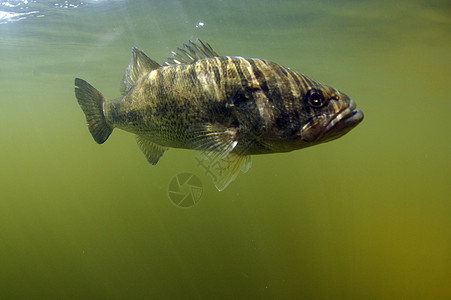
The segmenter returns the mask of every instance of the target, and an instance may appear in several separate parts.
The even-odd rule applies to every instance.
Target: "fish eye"
[[[325,101],[324,97],[321,92],[316,89],[310,89],[307,94],[306,97],[308,104],[313,107],[316,108],[322,107],[324,105]]]

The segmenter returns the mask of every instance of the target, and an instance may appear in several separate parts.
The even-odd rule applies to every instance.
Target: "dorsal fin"
[[[212,48],[208,43],[203,43],[199,38],[194,42],[189,40],[188,44],[183,44],[182,48],[179,48],[175,51],[171,51],[172,56],[167,58],[166,65],[190,63],[194,62],[199,59],[211,57],[215,57],[219,56]]]
[[[144,74],[148,73],[153,70],[160,68],[161,66],[160,64],[154,61],[144,54],[142,51],[135,47],[132,47],[132,54],[130,63],[127,68],[124,75],[123,79],[121,83],[121,91],[122,95],[126,94],[140,77]]]

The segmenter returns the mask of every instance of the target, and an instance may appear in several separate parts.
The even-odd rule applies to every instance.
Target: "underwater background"
[[[0,1],[0,298],[187,298],[430,299],[445,299],[451,296],[451,136],[450,116],[451,106],[451,3],[447,1],[330,1],[256,1],[175,1]],[[157,62],[163,62],[173,50],[195,37],[209,43],[220,54],[264,58],[284,65],[347,93],[365,113],[365,120],[346,136],[332,142],[289,153],[254,156],[251,170],[241,175],[224,191],[218,192],[208,174],[198,165],[194,151],[170,149],[156,166],[149,165],[130,134],[116,129],[104,145],[94,143],[74,94],[74,77],[85,79],[110,99],[120,96],[119,84],[130,59],[132,45],[138,47]],[[170,180],[179,173],[194,173],[202,184],[202,196],[195,206],[179,208],[167,197]]]

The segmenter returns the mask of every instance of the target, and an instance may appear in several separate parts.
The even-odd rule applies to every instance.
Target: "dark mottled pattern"
[[[189,64],[184,64],[165,66],[143,75],[123,98],[112,100],[105,104],[104,109],[107,120],[110,125],[138,134],[147,136],[155,143],[169,147],[190,148],[192,137],[190,129],[199,124],[218,124],[228,128],[238,129],[236,136],[238,143],[234,151],[240,154],[255,154],[290,151],[312,145],[300,139],[300,132],[303,126],[326,111],[328,106],[315,110],[308,106],[304,98],[310,88],[314,87],[321,91],[327,99],[338,96],[348,103],[350,98],[332,88],[310,79],[281,65],[261,59],[223,56],[219,57],[201,59]]]

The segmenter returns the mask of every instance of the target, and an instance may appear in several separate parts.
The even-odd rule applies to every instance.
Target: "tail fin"
[[[113,129],[106,121],[103,111],[103,103],[107,100],[104,96],[92,86],[88,83],[82,79],[76,78],[75,81],[75,94],[79,104],[85,114],[89,129],[95,141],[100,144],[104,143],[107,140]]]

